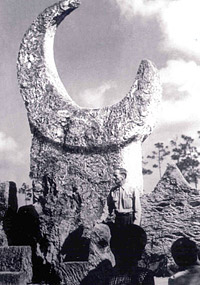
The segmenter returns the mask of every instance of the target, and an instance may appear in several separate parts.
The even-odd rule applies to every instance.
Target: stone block
[[[23,273],[25,272],[0,272],[0,285],[27,285],[27,279],[25,274]]]
[[[108,226],[104,224],[97,224],[94,228],[91,235],[90,248],[88,261],[89,259],[90,264],[93,268],[97,266],[104,260],[108,260],[112,266],[115,266],[115,258],[111,250],[110,246],[111,234],[110,230]]]
[[[0,247],[0,266],[1,278],[12,278],[18,280],[18,278],[26,279],[26,283],[31,282],[32,278],[32,263],[31,259],[32,255],[31,248],[28,246],[11,246],[7,247]],[[6,273],[4,272],[10,272],[10,274]]]

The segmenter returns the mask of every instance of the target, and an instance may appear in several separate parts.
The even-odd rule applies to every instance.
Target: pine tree
[[[162,163],[166,156],[168,156],[170,154],[169,147],[164,145],[164,143],[160,142],[159,142],[155,144],[154,145],[156,149],[157,150],[152,151],[152,155],[149,155],[146,157],[157,161],[153,164],[153,168],[158,168],[159,172],[160,179],[162,176]]]
[[[177,141],[171,141],[172,149],[172,153],[171,158],[176,161],[176,164],[184,176],[186,180],[190,183],[194,183],[195,187],[196,189],[198,185],[198,180],[200,177],[200,167],[199,169],[200,164],[199,159],[198,160],[200,154],[197,149],[197,147],[193,145],[194,141],[194,139],[188,136],[183,135],[181,136],[182,142],[178,144]]]

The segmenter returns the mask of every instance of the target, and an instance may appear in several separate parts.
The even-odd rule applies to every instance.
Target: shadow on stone
[[[33,205],[24,206],[20,207],[17,215],[16,226],[16,244],[22,246],[27,245],[31,246],[32,252],[33,276],[33,283],[46,282],[49,284],[59,284],[59,280],[53,270],[51,265],[47,263],[45,264],[43,263],[43,259],[37,255],[37,246],[40,245],[40,248],[47,246],[47,241],[41,236],[40,229],[40,225],[39,216],[34,206]]]
[[[86,261],[88,260],[89,252],[89,244],[90,242],[88,238],[83,237],[83,231],[84,229],[82,225],[77,229],[68,235],[70,236],[68,236],[63,244],[61,251],[61,255],[65,256],[64,257],[64,262],[75,261]]]
[[[20,245],[29,245],[33,247],[36,247],[37,242],[39,242],[41,238],[39,223],[39,216],[34,206],[32,205],[27,205],[29,206],[24,206],[20,207],[17,216],[17,230],[16,228],[17,236],[17,243]]]

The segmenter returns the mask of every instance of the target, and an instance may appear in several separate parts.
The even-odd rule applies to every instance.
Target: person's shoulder
[[[169,276],[168,283],[170,285],[175,284],[179,281],[183,279],[186,279],[184,278],[188,275],[189,271],[190,270],[185,269],[187,270],[181,271],[180,271],[176,273],[170,277]]]
[[[135,197],[136,196],[136,192],[134,188],[133,187],[129,185],[126,185],[122,188],[124,189],[124,193],[129,197]]]
[[[198,264],[193,266],[192,266],[188,268],[188,272],[189,271],[192,273],[199,273],[200,275],[200,264]]]
[[[187,269],[183,271],[181,271],[176,273],[169,278],[174,279],[176,279],[183,276],[187,275],[189,272],[189,270]]]
[[[130,183],[126,183],[121,187],[123,187],[125,191],[129,193],[133,193],[133,195],[136,191],[135,187],[133,187]]]

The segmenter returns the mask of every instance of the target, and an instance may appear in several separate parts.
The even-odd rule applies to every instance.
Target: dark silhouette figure
[[[173,243],[171,249],[172,256],[175,262],[178,266],[179,268],[179,272],[170,277],[168,283],[170,285],[180,285],[184,284],[191,285],[200,285],[200,264],[198,256],[198,249],[196,243],[187,238],[180,238]]]
[[[138,262],[141,258],[142,253],[145,247],[147,241],[147,237],[145,232],[140,226],[134,225],[127,225],[122,228],[120,228],[113,224],[111,228],[111,232],[112,236],[111,241],[111,248],[115,256],[116,261],[116,265],[113,269],[112,276],[109,281],[109,285],[119,284],[128,285],[137,285],[141,284],[144,285],[154,285],[154,280],[153,273],[149,270],[144,268],[138,267]]]
[[[39,220],[39,216],[33,205],[26,205],[28,206],[23,206],[19,208],[19,210],[17,214],[17,235],[18,245],[29,245],[33,247],[34,248],[41,237],[40,235]]]
[[[39,216],[33,205],[26,205],[28,206],[23,206],[19,208],[17,215],[16,229],[16,233],[17,245],[27,245],[31,246],[32,250],[33,275],[33,281],[40,281],[40,277],[38,277],[41,271],[40,267],[42,266],[42,261],[36,254],[37,243],[41,240],[41,238],[39,226]]]
[[[40,230],[40,226],[39,215],[34,205],[26,205],[28,206],[23,206],[19,208],[17,215],[16,230],[16,235],[17,245],[27,245],[31,246],[32,250],[33,275],[32,283],[36,283],[45,282],[49,284],[59,284],[59,279],[53,269],[50,263],[44,264],[42,258],[37,255],[37,246],[39,246],[41,250],[48,246],[48,242],[41,234]]]

